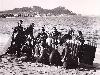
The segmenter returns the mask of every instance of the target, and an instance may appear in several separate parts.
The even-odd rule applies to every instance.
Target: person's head
[[[68,34],[73,35],[74,34],[74,30],[71,28],[68,32]]]
[[[22,24],[23,22],[23,20],[19,20],[19,23]]]
[[[83,35],[81,31],[78,31],[79,35],[79,36]]]
[[[20,20],[19,19],[18,26],[21,26],[23,22],[24,21]]]
[[[45,31],[44,27],[42,27],[41,30],[43,33]]]
[[[31,23],[30,26],[34,27],[36,25],[33,23]]]
[[[57,31],[56,27],[53,27],[53,31]]]
[[[26,29],[27,28],[23,28],[25,32]]]

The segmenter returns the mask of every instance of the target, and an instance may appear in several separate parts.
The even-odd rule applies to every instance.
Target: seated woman
[[[50,65],[61,66],[62,66],[61,57],[60,53],[58,52],[58,48],[56,47],[57,48],[53,50],[50,55],[49,58]]]
[[[40,47],[40,51],[39,55],[40,53],[38,60],[37,58],[37,62],[48,65],[49,63],[49,50],[48,52],[47,44],[42,41],[41,40]]]
[[[73,53],[70,47],[67,47],[65,50],[65,54],[62,60],[63,64],[63,67],[67,69],[77,68],[78,64],[78,60],[77,56],[73,56]]]

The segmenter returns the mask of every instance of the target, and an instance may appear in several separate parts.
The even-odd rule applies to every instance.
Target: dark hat
[[[33,26],[36,24],[32,23],[30,24]]]
[[[56,27],[53,27],[54,30],[57,30]]]
[[[32,23],[30,24],[34,25],[36,24]]]

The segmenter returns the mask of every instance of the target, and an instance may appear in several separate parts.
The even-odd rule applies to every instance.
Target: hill
[[[12,17],[16,15],[18,17],[29,17],[42,16],[52,16],[52,15],[54,16],[58,16],[63,14],[70,15],[76,15],[76,14],[69,10],[64,7],[59,6],[59,7],[52,9],[44,9],[38,6],[35,6],[31,7],[26,7],[20,8],[16,8],[12,10],[1,11],[0,14],[2,18],[2,16],[5,17],[10,17],[8,16]]]

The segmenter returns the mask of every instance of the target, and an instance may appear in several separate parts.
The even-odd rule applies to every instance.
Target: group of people
[[[40,31],[37,36],[34,36],[33,29],[34,31],[35,24],[33,23],[31,23],[29,27],[25,28],[22,27],[22,25],[23,21],[21,20],[19,20],[18,25],[19,26],[15,27],[12,35],[12,40],[11,45],[8,49],[7,53],[9,54],[13,54],[17,56],[18,57],[25,56],[27,57],[27,61],[34,61],[34,60],[41,63],[45,64],[60,65],[62,64],[62,60],[61,62],[62,59],[67,60],[69,59],[70,61],[69,62],[76,61],[76,62],[73,62],[71,65],[70,63],[70,67],[72,64],[74,64],[75,67],[75,64],[76,63],[77,66],[78,64],[77,55],[74,61],[74,58],[72,58],[72,61],[71,58],[71,54],[72,56],[70,49],[68,48],[68,44],[66,44],[67,48],[65,46],[63,49],[65,53],[61,55],[60,54],[58,51],[58,47],[59,45],[63,45],[63,43],[66,43],[66,40],[72,40],[74,34],[74,30],[72,29],[68,32],[69,33],[62,36],[61,32],[60,32],[55,28],[57,27],[53,27],[53,32],[51,33],[46,33],[45,28],[46,27],[42,27],[41,29],[41,33]],[[84,46],[85,39],[84,41],[83,35],[81,31],[78,31],[79,35],[75,38],[76,40],[80,41],[82,47],[83,44]],[[67,62],[69,61],[64,61]],[[77,47],[76,49],[78,49]],[[64,64],[66,64],[65,62]],[[67,56],[67,59],[66,58]]]

